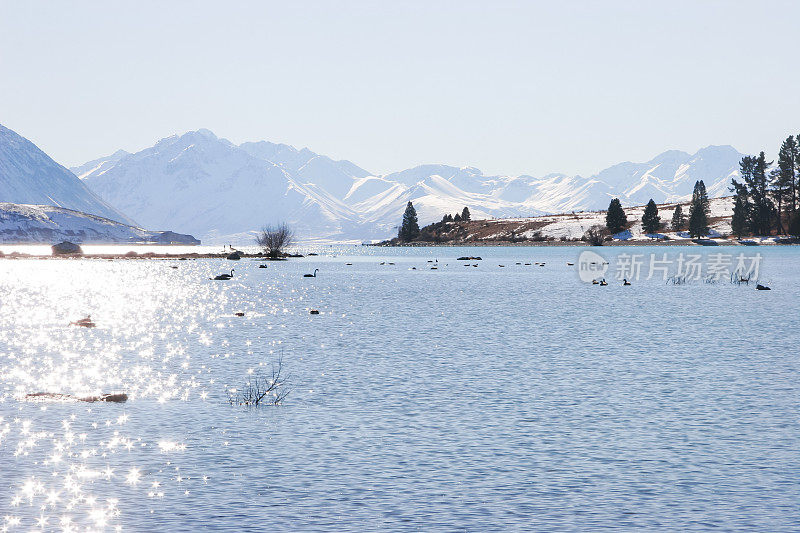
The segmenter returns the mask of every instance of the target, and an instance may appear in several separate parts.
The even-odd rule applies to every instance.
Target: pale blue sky
[[[199,2],[177,1],[54,2],[0,0],[0,122],[30,138],[58,161],[69,166],[122,149],[139,150],[170,134],[205,127],[235,142],[262,139],[308,147],[336,158],[347,158],[375,173],[390,172],[426,162],[476,166],[486,172],[539,175],[553,171],[589,174],[622,160],[645,160],[666,149],[695,150],[708,144],[731,144],[743,152],[776,151],[781,138],[800,131],[800,1],[772,1],[436,2]]]

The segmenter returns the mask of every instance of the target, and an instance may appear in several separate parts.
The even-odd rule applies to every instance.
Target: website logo
[[[596,279],[603,278],[609,267],[609,265],[605,258],[595,252],[589,250],[585,250],[580,253],[578,260],[578,273],[581,280],[588,283]]]

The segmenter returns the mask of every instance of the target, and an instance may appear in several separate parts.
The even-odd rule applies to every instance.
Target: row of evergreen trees
[[[471,221],[471,213],[466,205],[460,214],[456,213],[455,215],[447,214],[442,218],[442,222],[450,222]]]
[[[411,241],[417,238],[420,234],[420,229],[417,214],[412,202],[409,201],[403,216],[402,222],[398,232],[398,239],[405,242]],[[449,214],[444,215],[442,222],[458,222],[471,220],[471,214],[468,207],[464,207],[461,213],[456,213],[454,216]]]
[[[704,183],[701,179],[695,183],[689,211],[688,229],[691,237],[698,238],[709,235],[709,224],[708,219],[710,212],[710,204]],[[615,234],[620,232],[628,227],[627,216],[618,198],[613,198],[610,203],[606,215],[606,227],[610,233]],[[656,234],[662,227],[661,219],[658,213],[658,206],[651,198],[645,208],[642,219],[642,226],[645,234]],[[679,231],[685,229],[687,222],[681,205],[677,205],[672,215],[671,226],[674,231]]]
[[[734,208],[732,222],[732,232],[739,237],[750,234],[769,235],[774,230],[779,234],[789,233],[794,236],[800,236],[800,135],[787,137],[781,145],[778,156],[777,165],[773,166],[774,161],[768,162],[763,151],[757,156],[745,156],[740,163],[741,183],[733,178],[730,190],[734,193]]]

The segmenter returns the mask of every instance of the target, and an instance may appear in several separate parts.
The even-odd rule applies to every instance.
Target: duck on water
[[[87,315],[86,317],[70,323],[72,325],[83,327],[92,328],[96,327],[96,324],[92,320],[90,315]]]

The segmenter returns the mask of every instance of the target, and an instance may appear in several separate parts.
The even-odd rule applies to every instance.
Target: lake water
[[[655,276],[624,287],[609,270],[607,288],[580,281],[574,266],[581,248],[318,248],[321,255],[258,266],[258,261],[193,260],[2,260],[0,270],[0,528],[157,531],[233,530],[346,531],[670,530],[791,531],[800,530],[800,393],[797,352],[800,344],[800,248],[598,248],[613,266],[624,253],[761,253],[761,280],[773,287],[769,292],[727,282],[669,284]],[[282,406],[229,406],[228,393],[282,357],[292,390]],[[41,391],[75,394],[126,392],[127,404],[24,401],[24,394]],[[97,324],[92,330],[67,325],[88,313]],[[481,255],[476,268],[455,260],[459,255]],[[236,268],[231,281],[210,281],[208,277]],[[317,278],[301,277],[318,268]]]

